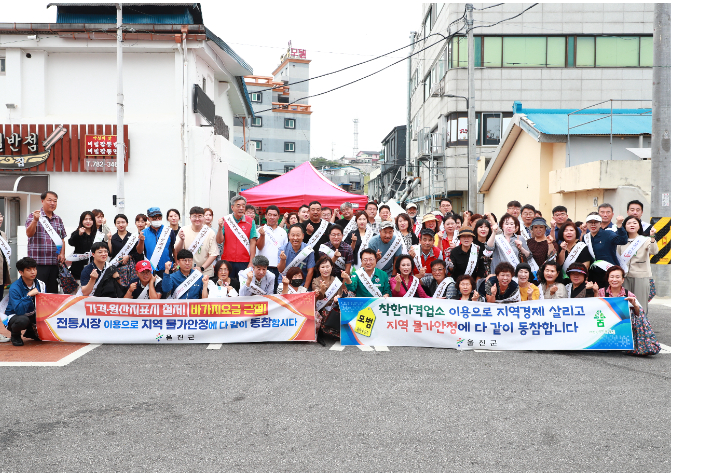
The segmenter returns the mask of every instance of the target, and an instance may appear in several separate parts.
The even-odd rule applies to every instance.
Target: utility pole
[[[122,4],[118,2],[117,7],[117,170],[117,191],[115,204],[117,208],[117,213],[125,213],[124,165],[125,156],[124,135],[123,128],[124,106],[122,65]]]
[[[654,25],[653,44],[654,48],[653,65],[652,120],[652,133],[651,154],[652,158],[651,221],[657,232],[656,236],[659,248],[659,254],[651,258],[654,279],[658,297],[671,297],[671,243],[670,239],[671,221],[671,65],[671,3],[656,3],[654,9]]]
[[[412,76],[411,65],[411,59],[414,49],[414,43],[417,33],[416,31],[410,31],[410,37],[409,35],[410,45],[409,56],[407,60],[407,116],[406,125],[407,125],[406,132],[406,173],[412,172],[414,167],[410,162],[410,152],[412,136],[411,121],[411,101],[412,95],[411,91],[412,87],[411,74]],[[404,181],[406,182],[406,177],[403,177]],[[415,133],[418,130],[414,130]]]
[[[478,193],[478,166],[476,156],[477,152],[476,145],[475,90],[475,80],[474,73],[475,53],[473,33],[473,4],[466,4],[465,8],[467,31],[468,67],[468,143],[467,154],[469,183],[468,188],[468,209],[475,213],[483,214],[483,207],[482,202]]]

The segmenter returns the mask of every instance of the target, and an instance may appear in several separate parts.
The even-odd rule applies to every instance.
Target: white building
[[[203,25],[199,3],[162,5],[125,5],[122,13],[126,31],[123,46],[123,76],[127,154],[125,178],[126,211],[133,229],[133,218],[153,205],[162,208],[165,215],[169,208],[179,209],[184,223],[188,209],[195,205],[214,208],[216,218],[229,212],[229,195],[257,181],[256,159],[232,143],[233,134],[243,132],[232,127],[235,117],[251,117],[253,113],[242,77],[253,73],[248,64]],[[49,189],[59,194],[58,214],[62,217],[69,233],[77,227],[81,211],[102,208],[111,223],[116,212],[112,198],[116,191],[115,152],[93,157],[90,146],[107,141],[99,137],[116,134],[116,94],[117,90],[116,5],[73,6],[57,5],[57,24],[0,24],[0,103],[8,105],[0,120],[4,143],[0,161],[0,209],[6,217],[3,228],[15,246],[19,235],[22,256],[23,224],[28,214],[39,207],[39,193]],[[24,143],[33,131],[39,135],[34,153],[43,152],[42,140],[59,124],[68,131],[52,148],[48,159],[39,166],[20,173],[17,156],[34,154],[30,143],[12,147],[16,132]]]

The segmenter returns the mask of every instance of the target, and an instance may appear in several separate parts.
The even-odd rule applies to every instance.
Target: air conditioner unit
[[[441,81],[437,83],[432,85],[432,89],[431,96],[437,97],[442,96],[445,94],[444,81]]]

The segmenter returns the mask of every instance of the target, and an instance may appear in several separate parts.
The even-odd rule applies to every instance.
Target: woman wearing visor
[[[601,230],[602,219],[598,212],[591,212],[587,217],[586,221],[589,232],[582,237],[582,241],[584,242],[592,257],[593,261],[590,267],[589,280],[597,284],[601,288],[608,286],[606,275],[608,269],[612,266],[619,265],[616,249],[617,245],[625,245],[628,241],[628,235],[622,224],[624,218],[621,216],[617,216],[617,230],[613,231]]]

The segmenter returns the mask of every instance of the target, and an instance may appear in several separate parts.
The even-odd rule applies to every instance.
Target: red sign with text
[[[84,138],[85,154],[88,157],[94,157],[117,156],[117,135],[90,135],[86,134]]]

